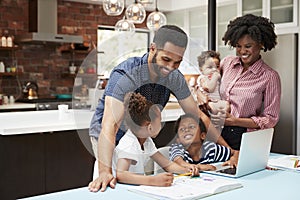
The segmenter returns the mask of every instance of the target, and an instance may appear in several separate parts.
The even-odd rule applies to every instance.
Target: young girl
[[[176,143],[172,145],[170,153],[170,159],[181,165],[181,166],[188,167],[192,165],[196,165],[199,170],[215,170],[215,167],[213,165],[209,165],[209,163],[220,162],[224,162],[230,159],[238,159],[238,152],[229,148],[217,144],[209,141],[205,141],[206,135],[206,127],[201,119],[191,114],[185,114],[178,119],[175,125],[175,131],[177,132],[177,136]]]
[[[125,100],[124,104],[125,108],[125,122],[129,129],[119,142],[114,153],[114,161],[113,165],[116,169],[116,177],[118,182],[130,184],[161,186],[171,186],[174,177],[172,173],[180,173],[192,172],[193,174],[198,175],[198,170],[195,166],[190,166],[187,168],[181,166],[175,163],[170,161],[161,154],[157,149],[151,137],[155,138],[158,134],[161,128],[161,113],[159,107],[146,100],[145,97],[137,93],[130,93],[125,96]],[[145,176],[144,166],[150,158],[150,157],[167,171],[171,173],[163,173],[153,176]]]

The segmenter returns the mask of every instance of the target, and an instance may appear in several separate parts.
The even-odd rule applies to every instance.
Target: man
[[[99,190],[105,192],[107,185],[114,189],[117,180],[113,177],[111,167],[113,151],[116,143],[125,134],[126,130],[122,123],[124,111],[123,101],[126,93],[134,91],[139,93],[155,104],[160,104],[163,108],[167,103],[172,92],[177,99],[184,112],[194,114],[199,116],[205,121],[208,127],[209,120],[197,107],[197,105],[193,98],[187,85],[183,75],[177,70],[182,60],[187,45],[188,39],[186,33],[176,26],[170,25],[165,25],[158,30],[155,35],[152,43],[150,47],[150,51],[141,57],[130,58],[117,66],[112,72],[103,97],[98,105],[91,123],[90,134],[96,157],[98,161],[99,177],[89,184],[89,190],[95,192]]]

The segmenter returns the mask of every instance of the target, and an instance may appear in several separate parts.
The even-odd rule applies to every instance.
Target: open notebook
[[[126,188],[130,191],[135,192],[140,194],[158,199],[174,199],[181,200],[194,199],[198,199],[202,198],[219,193],[235,189],[242,187],[241,183],[231,180],[226,179],[219,177],[215,177],[205,174],[200,177],[195,177],[191,178],[190,176],[185,176],[177,177],[175,176],[173,184],[169,187],[147,186],[133,186]]]
[[[259,171],[265,169],[267,165],[270,152],[273,135],[274,129],[270,128],[271,129],[266,129],[249,132],[243,134],[242,137],[241,146],[239,155],[237,168],[231,168],[228,166],[222,166],[222,163],[218,163],[216,166],[217,170],[213,171],[206,171],[204,172],[219,175],[236,178]]]

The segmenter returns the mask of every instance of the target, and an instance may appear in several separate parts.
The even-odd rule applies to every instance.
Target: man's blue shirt
[[[151,82],[149,73],[147,59],[148,61],[148,52],[141,57],[136,57],[130,58],[125,61],[121,63],[116,67],[112,71],[107,85],[103,96],[99,102],[94,115],[92,119],[89,132],[90,136],[98,138],[101,130],[101,124],[103,116],[105,101],[104,103],[105,96],[110,96],[115,98],[123,102],[124,100],[124,96],[129,92],[136,92],[141,94],[146,97],[146,99],[156,104],[160,104],[163,108],[167,103],[171,93],[179,100],[184,99],[191,95],[183,75],[177,70],[172,71],[167,77],[161,78],[155,83]],[[117,142],[125,134],[126,130],[123,122],[117,134]],[[118,112],[117,110],[112,112]]]

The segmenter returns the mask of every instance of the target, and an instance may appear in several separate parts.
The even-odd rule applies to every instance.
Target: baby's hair
[[[138,93],[131,92],[126,94],[124,99],[125,117],[125,122],[128,127],[132,130],[136,130],[143,126],[147,125],[147,123],[150,123],[152,118],[152,120],[158,116],[158,114],[155,108],[159,108],[155,106],[154,105],[154,104],[146,99],[145,97]]]
[[[277,40],[277,37],[274,31],[274,24],[267,18],[259,16],[256,16],[252,14],[246,14],[246,15],[239,17],[235,18],[234,20],[230,21],[227,27],[227,29],[222,39],[224,42],[226,46],[227,42],[231,47],[236,47],[238,40],[242,37],[247,34],[255,41],[263,45],[263,49],[265,52],[274,48],[277,43],[276,38]]]
[[[216,51],[210,50],[206,51],[201,52],[200,56],[197,57],[198,61],[198,66],[201,68],[205,63],[207,59],[211,58],[215,58],[219,60],[220,62],[220,53]]]
[[[175,127],[175,132],[178,133],[178,129],[181,121],[182,119],[191,118],[195,120],[198,124],[200,128],[200,131],[201,133],[204,132],[206,133],[207,131],[206,127],[204,123],[201,118],[198,117],[192,114],[188,113],[187,114],[181,115],[177,120],[175,123],[174,129]]]

